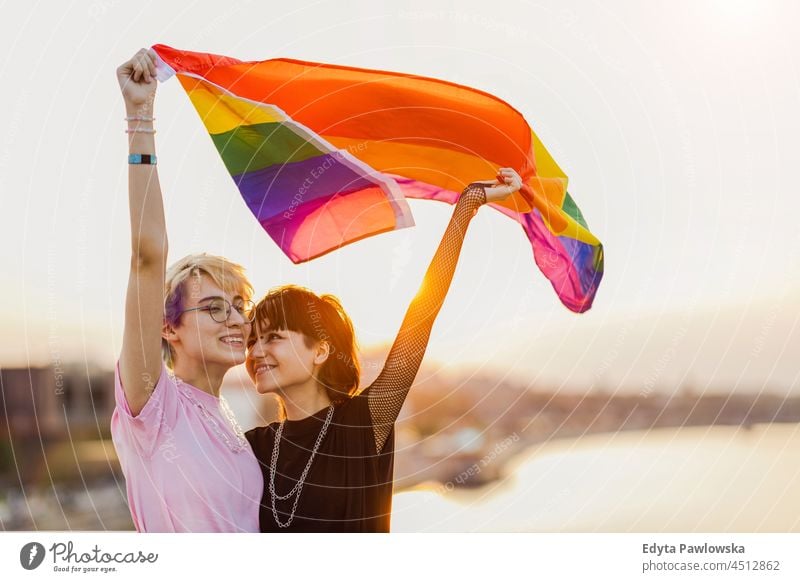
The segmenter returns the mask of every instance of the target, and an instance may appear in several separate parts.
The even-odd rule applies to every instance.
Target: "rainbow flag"
[[[508,200],[490,205],[521,225],[531,243],[536,263],[550,281],[563,304],[576,313],[590,308],[603,274],[603,249],[567,190],[567,178],[519,112],[491,94],[449,82],[407,74],[301,61],[283,58],[246,62],[223,56],[179,50],[155,44],[160,82],[176,75],[199,114],[245,202],[264,229],[294,263],[304,262],[371,235],[414,225],[405,197],[455,202],[467,183],[494,175],[498,167],[514,167],[523,178],[523,188]]]

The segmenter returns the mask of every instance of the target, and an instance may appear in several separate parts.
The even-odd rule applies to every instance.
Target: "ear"
[[[173,326],[169,322],[164,321],[161,332],[161,337],[168,342],[177,339],[177,334]]]
[[[318,341],[314,359],[314,364],[319,365],[323,364],[328,358],[332,352],[332,347],[330,343],[326,340]]]

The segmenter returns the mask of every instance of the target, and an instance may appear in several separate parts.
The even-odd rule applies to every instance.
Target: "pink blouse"
[[[162,362],[161,374],[150,398],[138,415],[132,416],[123,390],[117,362],[115,374],[115,390],[116,406],[111,422],[112,438],[126,479],[128,502],[136,529],[140,532],[259,532],[258,516],[263,487],[262,472],[249,444],[238,438],[224,412],[220,399],[185,383],[177,384]]]

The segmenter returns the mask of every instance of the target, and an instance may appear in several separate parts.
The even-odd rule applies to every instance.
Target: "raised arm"
[[[119,360],[120,378],[131,413],[136,416],[145,406],[161,372],[161,331],[163,323],[164,290],[167,250],[167,238],[161,189],[155,164],[133,164],[129,165],[129,202],[131,222],[131,253],[130,270],[126,298],[122,351]],[[152,118],[156,86],[154,52],[143,49],[117,69],[117,77],[125,100],[126,117],[135,119],[127,121],[127,128],[138,131],[128,134],[129,153],[155,156],[155,143]]]
[[[498,181],[471,184],[461,193],[448,226],[430,264],[419,289],[405,315],[399,332],[391,348],[384,367],[378,377],[366,390],[375,439],[376,449],[379,453],[383,448],[421,364],[435,319],[443,304],[452,280],[469,223],[481,205],[488,201],[498,201],[508,196],[518,189],[521,184],[519,177],[512,169],[503,168],[500,175],[507,184],[502,186]]]

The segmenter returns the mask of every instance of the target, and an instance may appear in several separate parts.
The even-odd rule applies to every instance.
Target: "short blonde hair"
[[[252,285],[246,276],[244,267],[228,260],[223,257],[204,253],[197,253],[186,256],[173,264],[167,269],[165,280],[165,291],[164,322],[178,328],[185,303],[186,287],[185,283],[191,277],[199,277],[206,275],[224,292],[231,295],[238,296],[245,300],[251,300],[254,293]],[[175,355],[174,350],[170,344],[162,337],[162,356],[165,363],[170,370],[174,367]]]

